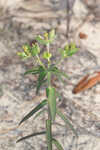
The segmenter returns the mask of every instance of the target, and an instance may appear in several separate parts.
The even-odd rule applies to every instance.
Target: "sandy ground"
[[[26,61],[22,60],[15,54],[22,49],[22,45],[27,42],[31,42],[37,34],[41,34],[48,30],[52,28],[57,28],[57,41],[51,46],[55,54],[55,58],[57,56],[56,49],[58,47],[63,47],[63,46],[67,40],[74,41],[79,48],[79,51],[73,56],[67,59],[62,63],[61,68],[68,74],[70,78],[66,82],[65,86],[61,85],[60,90],[62,94],[62,100],[59,105],[60,109],[64,112],[64,114],[70,118],[74,126],[78,133],[79,137],[80,138],[76,139],[70,128],[66,127],[63,121],[58,118],[56,120],[55,125],[53,128],[54,132],[54,136],[61,142],[65,150],[100,150],[100,86],[99,82],[92,88],[78,94],[72,94],[73,89],[77,83],[84,75],[88,74],[92,74],[96,72],[100,71],[100,17],[99,0],[76,0],[73,6],[73,10],[71,14],[71,18],[69,34],[69,39],[66,40],[66,17],[65,0],[62,0],[63,4],[60,0],[58,2],[47,0],[4,0],[0,0],[0,150],[47,150],[45,137],[44,135],[31,138],[24,141],[16,144],[16,140],[20,137],[36,132],[40,131],[45,130],[45,121],[46,115],[45,113],[35,120],[31,118],[19,127],[17,127],[19,122],[23,116],[39,103],[44,97],[44,93],[42,89],[40,96],[35,97],[35,81],[34,77],[30,75],[24,77],[23,74],[27,69],[32,67],[32,60]],[[86,34],[80,39],[80,33]]]

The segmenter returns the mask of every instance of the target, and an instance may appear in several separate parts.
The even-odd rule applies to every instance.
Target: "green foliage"
[[[43,100],[40,104],[37,105],[39,106],[37,106],[32,110],[20,121],[19,125],[20,125],[25,121],[29,119],[31,117],[42,108],[47,104],[47,100]]]
[[[52,80],[52,76],[56,76],[58,80],[64,83],[65,85],[65,80],[64,82],[63,78],[68,78],[68,77],[65,72],[58,68],[55,58],[55,64],[54,62],[53,64],[51,59],[53,55],[50,51],[50,44],[54,41],[56,36],[55,34],[55,30],[54,29],[49,32],[44,34],[43,36],[39,35],[36,38],[37,43],[32,44],[32,46],[25,44],[23,47],[23,52],[18,52],[18,56],[19,56],[24,59],[30,58],[31,57],[37,61],[37,66],[35,66],[31,69],[25,72],[24,75],[30,74],[38,76],[36,88],[36,94],[38,94],[40,89],[41,89],[43,84],[45,83],[46,85],[46,99],[41,102],[34,108],[20,121],[19,125],[23,123],[23,122],[27,120],[31,117],[35,115],[34,119],[38,117],[39,115],[43,113],[44,110],[42,108],[47,105],[48,118],[46,121],[46,131],[36,133],[20,138],[17,142],[24,140],[33,136],[41,135],[42,134],[46,134],[46,135],[48,150],[52,150],[52,143],[54,143],[58,150],[63,150],[62,146],[61,145],[57,140],[52,137],[52,125],[55,120],[56,116],[56,114],[68,125],[76,136],[77,136],[77,133],[73,126],[69,120],[68,117],[66,118],[57,107],[56,101],[57,97],[60,101],[62,98],[59,92],[60,91],[57,91],[55,87],[53,87],[51,80]],[[71,44],[66,44],[66,45],[63,49],[59,49],[60,55],[61,53],[61,58],[59,61],[59,63],[65,58],[69,57],[76,53],[78,50],[75,44],[73,43],[69,43]],[[42,56],[42,60],[47,60],[47,62],[46,64],[42,63],[45,61],[41,61],[40,53],[41,51],[39,45],[40,44],[45,45],[46,47],[46,49],[41,56]]]

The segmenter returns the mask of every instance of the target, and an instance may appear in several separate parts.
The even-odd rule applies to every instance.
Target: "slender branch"
[[[49,54],[49,42],[47,45],[47,50]]]
[[[37,55],[36,54],[37,59],[39,63],[39,64],[43,66],[44,69],[45,67],[45,66],[40,59],[41,58]]]
[[[47,46],[47,50],[49,54],[49,52],[50,46],[48,42]],[[50,64],[50,58],[48,58],[48,68]]]

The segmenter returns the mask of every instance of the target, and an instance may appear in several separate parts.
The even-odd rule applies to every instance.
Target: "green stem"
[[[46,128],[47,132],[46,136],[47,140],[48,150],[52,150],[52,124],[50,112],[49,103],[48,105],[48,120],[46,122]],[[48,83],[48,87],[51,87],[51,72],[48,72],[47,77]],[[48,96],[47,97],[48,99]]]
[[[47,119],[49,120],[46,120],[46,136],[47,140],[48,150],[52,150],[52,134],[51,129],[52,125],[51,127],[52,123],[51,120]]]
[[[48,86],[50,89],[51,85],[51,72],[48,72],[47,76]],[[51,119],[50,111],[49,104],[48,107],[48,119]],[[48,98],[48,97],[47,96],[47,98]]]
[[[47,45],[47,50],[49,54],[49,42]]]
[[[47,77],[48,83],[48,87],[51,87],[51,72],[48,72]]]

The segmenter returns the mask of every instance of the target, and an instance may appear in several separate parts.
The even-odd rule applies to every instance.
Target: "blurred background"
[[[54,129],[54,134],[59,140],[63,145],[65,150],[77,150],[84,149],[93,150],[100,150],[100,100],[99,91],[100,87],[99,84],[91,90],[85,92],[78,95],[73,95],[72,91],[78,80],[88,73],[99,71],[100,67],[100,1],[98,0],[0,0],[0,150],[47,150],[45,136],[38,137],[29,139],[22,142],[16,144],[16,140],[20,137],[45,129],[45,120],[46,114],[41,115],[35,122],[32,118],[27,121],[21,127],[17,128],[19,122],[27,112],[28,112],[39,103],[40,100],[44,98],[44,87],[38,97],[35,96],[35,89],[36,81],[34,77],[30,75],[28,76],[23,76],[23,74],[27,69],[31,69],[33,65],[33,60],[26,61],[22,60],[17,56],[17,52],[22,50],[23,44],[27,43],[31,43],[38,34],[42,34],[47,31],[53,28],[55,29],[57,34],[56,41],[51,45],[51,49],[54,53],[54,61],[60,57],[58,57],[57,48],[63,47],[67,41],[67,43],[71,41],[76,43],[77,47],[79,48],[79,52],[72,57],[64,61],[60,67],[68,74],[70,78],[66,83],[65,87],[60,86],[61,88],[59,89],[63,95],[61,103],[59,105],[60,109],[69,117],[77,131],[80,137],[77,141],[70,128],[66,127],[64,123],[58,118],[56,121]]]

